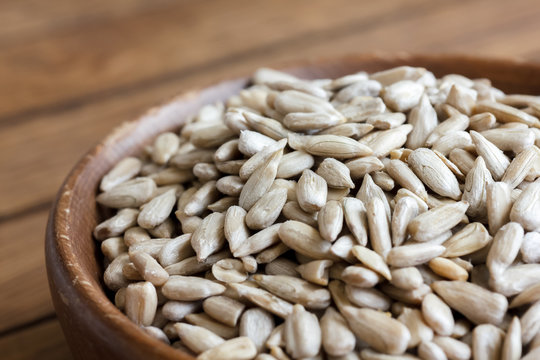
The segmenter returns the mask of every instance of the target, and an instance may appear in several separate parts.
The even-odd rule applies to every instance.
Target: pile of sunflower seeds
[[[200,359],[368,359],[539,359],[540,353],[540,96],[506,95],[485,79],[472,79],[453,74],[438,79],[426,69],[403,66],[371,74],[361,72],[334,79],[303,80],[271,69],[259,69],[253,76],[253,85],[223,103],[205,106],[178,131],[160,134],[141,156],[124,158],[102,180],[97,202],[117,213],[97,226],[94,233],[106,258],[105,285],[115,293],[115,304],[146,333]]]

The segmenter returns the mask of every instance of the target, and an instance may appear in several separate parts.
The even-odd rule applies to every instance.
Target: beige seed
[[[385,168],[389,175],[398,183],[403,187],[411,191],[417,195],[421,198],[425,200],[427,197],[427,193],[425,189],[424,185],[420,180],[409,167],[405,163],[400,160],[392,160],[387,163]]]
[[[277,172],[276,177],[279,178],[285,178],[285,179],[294,177],[302,173],[304,170],[309,169],[313,166],[314,162],[314,158],[309,154],[302,151],[294,151],[284,155],[281,159]]]
[[[343,226],[343,210],[341,205],[338,201],[332,200],[326,203],[320,210],[318,215],[318,219],[319,231],[323,239],[334,242],[341,231]]]
[[[265,229],[273,224],[278,218],[287,199],[287,190],[283,188],[280,188],[269,192],[264,195],[250,208],[245,217],[245,222],[248,227],[255,230]]]
[[[346,118],[342,115],[336,112],[328,113],[323,112],[313,113],[293,112],[295,113],[288,113],[283,119],[283,124],[289,129],[295,131],[306,131],[324,129],[346,122]]]
[[[429,134],[434,130],[438,123],[437,114],[431,105],[427,95],[423,95],[419,104],[412,109],[409,115],[408,120],[409,124],[413,125],[413,129],[409,135],[406,144],[407,148],[413,149],[413,150],[424,146]]]
[[[444,205],[437,207],[419,215],[410,222],[408,228],[409,233],[418,241],[428,241],[433,239],[451,229],[460,222],[468,207],[466,202],[461,201],[452,204]]]
[[[454,326],[454,320],[451,309],[439,297],[434,294],[427,294],[422,301],[422,315],[428,325],[440,336],[449,336],[452,334]]]
[[[498,276],[490,277],[489,286],[498,292],[508,297],[515,295],[536,284],[540,275],[540,264],[520,264],[509,267],[505,272]]]
[[[147,240],[150,240],[150,236],[145,229],[143,229],[137,226],[127,229],[124,234],[124,241],[127,246],[131,246],[137,243],[143,242]]]
[[[391,280],[391,274],[389,269],[383,258],[379,254],[374,251],[362,246],[356,245],[351,250],[354,256],[363,264],[367,267],[376,272],[380,274],[388,280]]]
[[[457,110],[450,106],[447,107],[450,117],[437,125],[427,138],[424,145],[431,146],[439,139],[443,136],[458,131],[462,131],[467,129],[469,125],[469,118],[461,113]]]
[[[198,356],[196,360],[212,360],[216,359],[229,360],[247,360],[254,359],[258,353],[255,345],[252,340],[247,337],[239,337],[224,342],[216,346],[205,351]]]
[[[431,286],[433,289],[450,307],[461,313],[467,318],[475,324],[490,323],[496,325],[501,322],[506,312],[508,304],[507,299],[503,295],[492,292],[472,283],[460,281],[436,281]]]
[[[464,131],[455,131],[447,135],[442,136],[433,143],[432,150],[440,153],[445,156],[449,154],[453,149],[458,148],[463,148],[469,150],[473,150],[474,148],[471,137],[468,132]]]
[[[231,206],[227,211],[225,216],[224,223],[224,235],[228,242],[230,250],[235,253],[241,245],[245,243],[250,235],[249,230],[245,223],[245,219],[247,212],[242,208],[238,206]]]
[[[361,157],[357,159],[351,160],[345,163],[350,172],[352,179],[359,179],[363,177],[367,174],[377,171],[382,170],[384,167],[383,163],[376,157],[372,156],[368,156],[364,157]]]
[[[407,348],[413,348],[417,346],[421,343],[432,340],[434,335],[433,331],[426,323],[423,316],[420,310],[407,307],[404,307],[402,312],[397,319],[399,321],[405,325],[409,331],[411,335]]]
[[[416,305],[420,305],[423,299],[427,294],[431,293],[431,290],[429,286],[424,284],[417,288],[412,290],[406,290],[398,288],[392,285],[387,283],[383,283],[379,288],[388,296],[393,299],[401,302],[407,304]]]
[[[122,254],[127,252],[128,248],[124,242],[123,237],[114,237],[104,240],[101,244],[101,250],[104,255],[110,261]]]
[[[343,356],[354,350],[356,343],[356,339],[349,327],[344,317],[332,307],[328,307],[320,320],[320,324],[322,336],[322,345],[326,353],[331,356]]]
[[[216,188],[216,181],[209,181],[199,188],[187,202],[183,208],[184,213],[189,216],[200,215],[206,210],[208,206],[214,202],[219,199],[219,194]]]
[[[110,190],[116,186],[134,177],[141,171],[142,165],[141,161],[139,159],[132,157],[126,157],[116,164],[102,179],[100,185],[100,190],[106,192]]]
[[[473,218],[484,219],[487,211],[487,188],[493,181],[491,174],[487,168],[482,157],[477,157],[473,167],[467,175],[463,192],[462,200],[469,203],[469,207],[467,210],[467,215]]]
[[[512,199],[511,188],[506,183],[500,182],[495,182],[487,186],[486,198],[488,222],[489,224],[490,233],[494,234],[506,223],[510,220],[510,214],[513,203]]]
[[[409,124],[405,124],[392,129],[374,132],[365,136],[360,141],[372,149],[372,155],[378,157],[387,156],[390,152],[403,146],[407,139],[407,135],[412,131],[413,127]]]
[[[408,290],[412,290],[418,288],[422,285],[424,281],[420,272],[416,267],[405,267],[401,268],[393,269],[391,271],[392,280],[391,278],[391,284],[401,289]]]
[[[280,241],[279,233],[281,228],[284,224],[279,223],[271,226],[256,233],[240,244],[233,253],[234,257],[240,258],[246,256],[259,252],[267,248],[276,243]]]
[[[354,263],[356,261],[354,257],[351,252],[352,246],[356,245],[358,244],[353,235],[348,234],[340,237],[333,243],[330,252],[336,256],[350,263]]]
[[[480,132],[483,131],[488,130],[494,127],[496,123],[496,119],[494,115],[488,112],[476,114],[470,117],[470,122],[469,129]],[[491,141],[493,140],[487,139]]]
[[[382,97],[386,104],[395,111],[402,112],[410,110],[418,104],[424,92],[424,86],[418,83],[408,80],[403,80],[394,83],[384,88],[382,95]]]
[[[314,212],[320,210],[327,200],[327,185],[325,180],[320,176],[310,170],[304,170],[299,180],[296,188],[296,192],[298,203],[303,210],[307,212]]]
[[[540,329],[540,302],[536,302],[524,313],[520,320],[521,326],[521,337],[523,345],[527,345],[533,338],[537,334]]]
[[[347,266],[341,274],[341,280],[350,285],[357,287],[366,288],[370,288],[376,285],[382,280],[382,276],[378,273],[363,266],[355,265],[353,266]]]
[[[501,352],[501,360],[517,360],[521,358],[522,351],[521,332],[521,325],[518,317],[514,316],[507,330],[502,347]]]
[[[524,237],[522,245],[520,251],[522,260],[526,263],[540,263],[540,232],[527,232]]]
[[[95,198],[97,202],[105,206],[113,208],[119,208],[138,207],[151,199],[156,190],[156,184],[152,179],[146,178],[136,178],[121,183],[113,187],[109,190],[100,194]]]
[[[212,273],[215,278],[219,281],[227,283],[236,282],[242,282],[247,279],[248,275],[244,268],[242,261],[235,259],[224,259],[215,263],[212,267]]]
[[[526,231],[535,231],[540,230],[540,212],[540,178],[527,187],[516,200],[513,205],[510,214],[510,220],[520,223]]]
[[[162,314],[166,319],[170,321],[177,322],[183,320],[185,316],[189,314],[194,313],[200,310],[201,306],[200,302],[196,301],[192,302],[176,301],[167,301],[161,309]]]
[[[157,261],[153,257],[146,253],[141,251],[135,252],[130,252],[130,260],[134,263],[135,267],[145,280],[151,283],[156,286],[160,286],[164,284],[168,279],[169,275]]]
[[[386,216],[383,202],[378,198],[375,197],[367,203],[366,212],[372,249],[384,258],[385,258],[392,247],[392,243],[390,233],[390,227]]]
[[[216,184],[216,188],[222,193],[229,196],[239,196],[241,192],[244,182],[237,176],[226,176],[217,180]]]
[[[348,284],[345,287],[345,292],[350,302],[359,307],[364,308],[369,308],[377,310],[386,311],[390,309],[391,303],[391,299],[380,291],[374,288],[364,288],[352,286]]]
[[[320,135],[334,135],[347,137],[355,139],[358,139],[373,130],[373,125],[362,123],[346,123],[344,124],[336,125],[323,130],[318,133]]]
[[[256,259],[257,263],[262,264],[270,263],[283,254],[289,250],[290,250],[288,246],[283,243],[279,242],[278,243],[269,247],[257,254]]]
[[[502,227],[495,235],[486,260],[486,264],[492,277],[496,277],[504,272],[512,263],[518,254],[523,240],[524,232],[522,227],[518,223],[510,222]]]
[[[481,135],[500,149],[504,151],[512,151],[517,154],[535,144],[535,131],[526,127],[524,128],[505,128],[501,126],[501,127],[488,130],[481,132]]]
[[[253,129],[275,140],[278,140],[286,138],[289,131],[278,121],[267,117],[261,116],[251,112],[245,111],[247,112],[243,112],[244,117],[248,125]]]
[[[512,308],[518,307],[528,303],[536,302],[536,301],[540,300],[540,284],[535,284],[526,289],[522,292],[517,295],[511,302],[509,307]]]
[[[279,230],[279,238],[290,248],[299,253],[307,256],[313,259],[334,259],[334,256],[330,252],[331,243],[323,239],[322,238],[317,230],[306,224],[293,220],[289,220],[282,224]]]
[[[539,156],[535,147],[531,147],[519,153],[512,161],[506,170],[501,180],[503,182],[507,183],[512,189],[519,185],[526,177],[533,167],[535,162]]]
[[[329,268],[334,263],[330,260],[316,260],[305,264],[299,265],[296,269],[300,274],[302,278],[314,284],[324,286],[328,285],[329,277]]]
[[[501,358],[501,350],[504,338],[504,332],[500,329],[490,324],[478,325],[473,331],[472,340],[472,354],[474,359],[484,359],[488,360]]]
[[[170,132],[166,132],[159,135],[154,142],[153,146],[152,159],[154,162],[160,165],[166,164],[171,157],[176,153],[180,144],[180,140],[176,134]]]
[[[375,184],[381,188],[383,190],[388,192],[395,188],[395,183],[392,177],[385,172],[383,171],[378,171],[372,174],[372,178]]]
[[[446,360],[447,356],[441,348],[432,341],[422,341],[418,347],[418,356],[423,360]]]
[[[471,358],[471,349],[469,345],[464,342],[450,337],[440,336],[434,336],[433,342],[440,348],[441,348],[449,360],[467,360]]]
[[[405,245],[392,248],[389,252],[387,257],[387,261],[391,266],[402,267],[415,266],[423,264],[436,257],[442,254],[445,250],[444,246],[430,243],[417,243],[410,245]]]
[[[163,294],[170,299],[175,300],[186,301],[199,300],[210,296],[222,294],[225,290],[225,287],[215,282],[201,278],[175,275],[174,276],[170,276],[166,283],[163,285],[162,290]]]
[[[297,201],[296,194],[296,188],[297,182],[294,180],[292,180],[276,179],[268,191],[272,191],[277,189],[279,188],[283,188],[287,190],[287,200],[290,201]]]
[[[123,267],[130,262],[129,256],[126,252],[113,259],[111,263],[106,267],[104,274],[104,282],[109,289],[115,291],[125,287],[130,283],[123,274]]]
[[[300,305],[294,305],[291,313],[286,319],[284,325],[284,334],[286,349],[289,354],[294,358],[305,358],[315,356],[317,355],[321,346],[321,329],[317,317],[313,314],[307,311]]]
[[[221,337],[225,339],[230,339],[238,336],[238,329],[234,327],[227,326],[215,320],[204,313],[194,313],[185,315],[185,320],[191,324],[203,327],[213,332]]]
[[[329,187],[340,188],[354,188],[354,184],[351,178],[349,169],[346,165],[339,161],[335,159],[331,158],[325,158],[321,163],[316,171],[317,175],[321,176],[327,183]]]
[[[343,211],[345,216],[345,220],[348,228],[349,228],[360,245],[367,245],[367,212],[363,202],[360,200],[353,198],[347,197],[342,199]]]
[[[209,163],[213,161],[214,152],[211,150],[197,149],[191,151],[187,153],[178,153],[171,158],[169,162],[172,165],[182,170],[190,170],[198,163]]]
[[[272,293],[290,302],[300,304],[308,308],[315,309],[323,309],[330,305],[330,293],[324,288],[312,284],[302,279],[295,277],[280,275],[263,275],[257,274],[252,277],[260,286]]]
[[[430,260],[428,264],[431,270],[438,275],[450,280],[457,280],[466,281],[468,278],[468,272],[463,268],[454,262],[452,260],[440,257],[437,257]]]
[[[472,154],[463,149],[455,149],[450,152],[449,157],[451,161],[455,164],[462,173],[466,175],[470,170],[473,166],[475,158]]]
[[[258,266],[257,260],[252,256],[246,256],[241,258],[242,263],[245,270],[249,273],[253,273],[257,272]]]
[[[373,152],[369,147],[357,141],[347,137],[335,135],[318,135],[306,136],[290,133],[288,136],[289,146],[296,150],[302,150],[312,155],[318,156],[331,157],[338,159],[346,159],[369,155]]]
[[[456,200],[460,199],[461,195],[458,182],[455,176],[434,152],[425,148],[419,148],[411,153],[408,158],[408,162],[409,166],[422,181],[426,185],[437,194]]]
[[[129,247],[130,252],[142,251],[147,253],[153,257],[157,258],[163,246],[172,240],[168,238],[158,238],[156,239],[150,239],[143,242],[137,243]]]
[[[488,112],[492,113],[496,117],[499,122],[507,123],[508,122],[516,122],[523,123],[529,126],[538,127],[540,126],[540,122],[537,118],[517,109],[510,106],[499,103],[488,101],[483,101],[476,104],[474,111],[475,113]]]
[[[280,160],[282,156],[282,150],[278,150],[271,155],[266,161],[257,168],[249,178],[242,189],[239,199],[240,206],[247,210],[248,210],[265,194],[272,184],[275,178]]]
[[[239,326],[239,335],[242,336],[248,337],[253,341],[258,352],[263,352],[265,345],[275,326],[273,315],[263,309],[257,308],[253,308],[245,311],[242,315]]]
[[[136,225],[137,216],[140,214],[138,210],[126,208],[119,210],[117,214],[110,218],[97,225],[93,232],[94,238],[99,241],[105,240],[105,239],[121,235],[129,228]]]
[[[225,341],[224,339],[203,327],[197,326],[192,325],[184,323],[175,323],[174,327],[178,334],[183,344],[185,344],[189,349],[197,354],[205,351],[215,347]]]
[[[404,353],[411,336],[407,328],[400,322],[390,317],[379,311],[365,308],[359,309],[351,306],[347,306],[341,310],[342,314],[347,320],[351,329],[359,339],[367,343],[376,350],[384,353],[396,355]]]
[[[394,246],[398,246],[402,244],[405,240],[407,236],[407,229],[410,222],[417,216],[419,211],[417,202],[413,197],[405,196],[396,201],[392,218],[391,223],[392,243]]]
[[[169,216],[176,202],[176,191],[172,189],[154,198],[149,202],[145,204],[138,216],[137,221],[142,228],[151,229],[164,222]]]
[[[301,209],[297,202],[293,201],[289,201],[283,206],[282,212],[285,217],[290,220],[295,220],[309,225],[314,227],[318,225],[317,218],[318,213],[308,213]]]
[[[191,238],[191,244],[197,255],[197,260],[200,262],[205,260],[209,256],[220,250],[224,246],[225,242],[224,228],[225,216],[221,213],[213,213],[204,218],[199,228],[195,230]]]
[[[265,266],[265,273],[268,275],[283,275],[287,276],[298,277],[298,271],[295,269],[298,267],[298,263],[295,262],[282,257],[278,257],[270,262]]]
[[[383,190],[374,183],[370,175],[368,173],[364,178],[361,186],[355,198],[362,200],[366,205],[370,202],[372,198],[379,198],[383,202],[387,219],[390,221],[391,217],[391,209],[387,198]]]
[[[156,313],[157,305],[157,295],[155,287],[149,282],[139,282],[127,286],[125,298],[125,312],[129,319],[138,325],[149,326],[152,324]]]
[[[369,78],[380,82],[383,86],[387,86],[402,80],[411,80],[415,81],[419,79],[427,73],[427,71],[425,68],[417,67],[404,66],[396,67],[381,71],[369,75]]]
[[[484,159],[487,167],[490,171],[496,181],[500,180],[504,174],[510,163],[509,159],[503,152],[479,133],[472,130],[470,133],[476,148],[477,153]]]
[[[248,286],[246,285],[235,283],[229,285],[232,289],[236,290],[239,294],[255,304],[268,311],[282,318],[286,318],[292,311],[293,305],[286,301],[276,296],[265,290]]]

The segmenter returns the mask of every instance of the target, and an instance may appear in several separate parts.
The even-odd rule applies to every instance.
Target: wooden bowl
[[[102,281],[102,256],[92,237],[92,232],[99,219],[95,198],[100,179],[116,162],[128,155],[135,154],[160,132],[179,128],[186,118],[203,105],[225,99],[242,89],[248,82],[247,78],[242,78],[186,93],[161,106],[154,108],[138,119],[122,125],[80,160],[62,185],[50,214],[46,235],[46,261],[50,288],[56,312],[74,356],[78,359],[194,359],[189,356],[148,336],[117,309],[107,296]],[[372,72],[400,65],[423,66],[434,72],[437,77],[451,73],[457,73],[473,78],[483,77],[491,79],[494,85],[507,92],[540,94],[540,65],[510,60],[491,60],[461,56],[369,55],[360,55],[322,61],[309,61],[288,69],[292,74],[307,78],[335,77],[363,70]]]

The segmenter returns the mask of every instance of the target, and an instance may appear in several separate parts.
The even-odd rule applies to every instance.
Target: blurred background
[[[184,0],[0,0],[0,358],[6,359],[69,359],[70,355],[55,317],[49,293],[44,266],[43,241],[48,210],[63,179],[79,158],[95,143],[121,122],[132,119],[146,109],[180,92],[228,78],[249,73],[260,66],[270,66],[299,59],[327,58],[345,54],[373,52],[456,53],[499,58],[517,58],[540,63],[540,2],[536,0],[470,0],[332,1]]]

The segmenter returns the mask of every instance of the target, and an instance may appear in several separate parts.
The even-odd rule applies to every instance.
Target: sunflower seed
[[[155,287],[149,282],[139,282],[127,286],[125,297],[125,312],[129,319],[138,325],[149,326],[152,324],[156,313],[157,305],[157,295]]]

